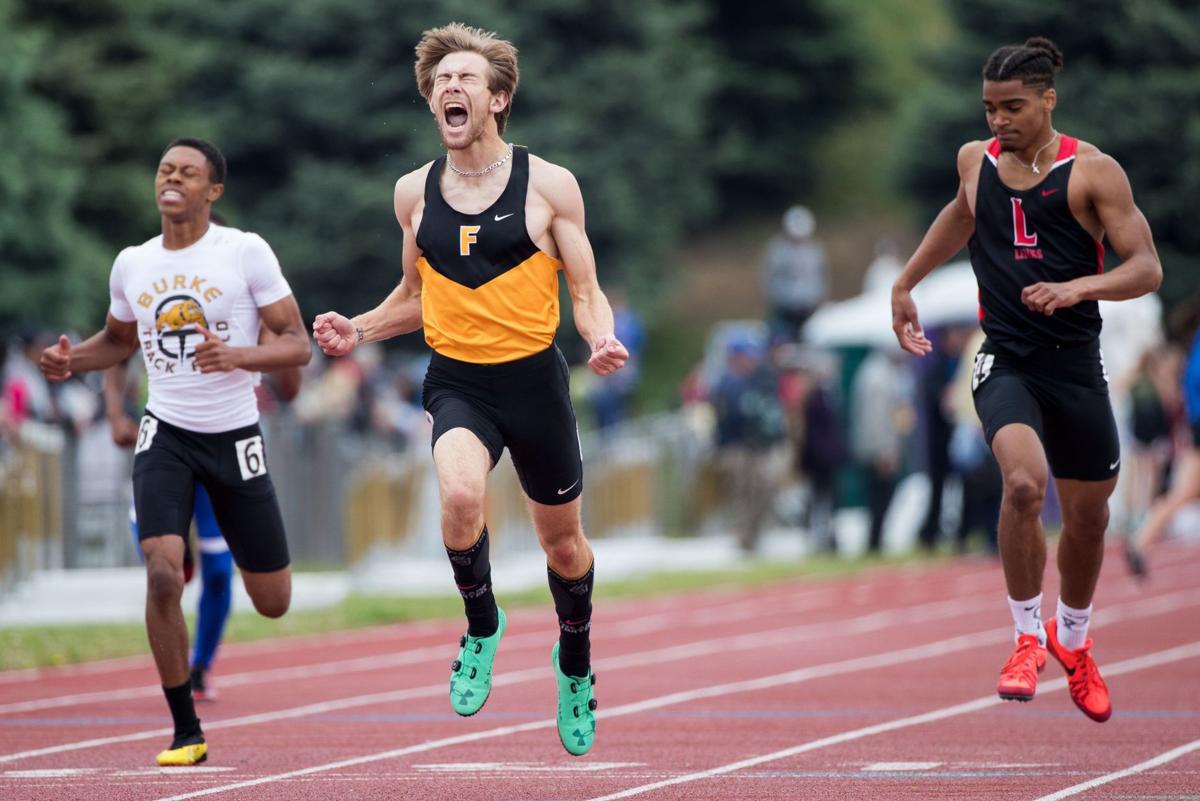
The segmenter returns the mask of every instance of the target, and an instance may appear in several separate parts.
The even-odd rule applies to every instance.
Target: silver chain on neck
[[[506,154],[500,159],[481,170],[477,171],[464,171],[455,166],[448,152],[447,155],[447,166],[452,172],[465,177],[479,177],[487,174],[502,166],[512,157],[514,150],[513,145],[509,144]]]
[[[1056,131],[1050,140],[1036,151],[1032,164],[1027,164],[1014,154],[1016,152],[1010,152],[1014,159],[1022,166],[1029,170],[1036,175],[1040,174],[1040,170],[1038,166],[1038,160],[1042,152],[1051,145],[1058,139],[1060,134]]]

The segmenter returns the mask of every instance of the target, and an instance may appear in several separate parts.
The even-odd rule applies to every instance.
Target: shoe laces
[[[1070,678],[1070,683],[1076,686],[1079,696],[1086,696],[1094,685],[1096,673],[1095,664],[1089,653],[1092,643],[1090,639],[1085,642],[1084,646],[1073,652],[1075,672]]]
[[[1023,679],[1031,681],[1036,678],[1036,651],[1040,646],[1036,637],[1029,635],[1023,635],[1019,640],[1016,648],[1003,668],[1002,673],[1015,673],[1019,671]]]

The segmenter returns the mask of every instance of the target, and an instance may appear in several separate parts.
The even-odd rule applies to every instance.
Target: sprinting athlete
[[[993,140],[966,143],[958,154],[958,195],[939,214],[892,290],[893,329],[903,349],[922,356],[932,349],[920,326],[911,291],[922,278],[969,243],[971,261],[979,284],[981,324],[987,338],[975,358],[973,389],[976,408],[1004,477],[999,524],[999,545],[1016,633],[1016,648],[1002,671],[997,693],[1006,700],[1031,701],[1048,648],[1067,671],[1072,700],[1089,717],[1102,723],[1112,714],[1108,690],[1093,660],[1088,631],[1108,520],[1107,501],[1114,488],[1120,462],[1119,445],[1098,338],[1102,324],[1096,301],[1130,299],[1156,290],[1162,271],[1147,222],[1135,204],[1127,177],[1117,162],[1092,145],[1055,131],[1051,119],[1057,98],[1053,80],[1064,64],[1059,49],[1046,38],[1031,38],[1023,45],[1001,47],[990,56],[983,70],[983,104]],[[1041,614],[1046,547],[1040,516],[1049,473],[1054,477],[1062,512],[1062,530],[1056,554],[1062,586],[1055,616],[1043,625]],[[1115,270],[1103,271],[1104,237],[1122,261]]]
[[[593,556],[581,526],[582,464],[575,417],[569,398],[567,364],[553,342],[559,320],[558,271],[565,271],[578,330],[591,349],[590,368],[604,376],[623,366],[629,354],[615,336],[613,312],[597,281],[593,253],[584,229],[584,204],[573,174],[502,140],[518,78],[516,48],[492,34],[456,23],[426,32],[416,48],[417,85],[436,120],[448,153],[397,181],[394,196],[395,214],[404,232],[403,281],[376,309],[350,319],[331,311],[317,316],[312,328],[325,353],[344,356],[360,342],[381,340],[424,327],[425,339],[434,352],[424,384],[423,403],[433,422],[433,454],[440,487],[443,539],[469,622],[450,679],[450,701],[457,714],[476,714],[490,694],[495,654],[506,624],[493,595],[484,507],[487,476],[507,446],[526,494],[534,526],[547,556],[549,583],[561,629],[550,659],[557,677],[559,738],[568,752],[581,756],[591,748],[595,735],[594,677],[589,666]]]
[[[218,524],[208,494],[202,484],[195,486],[193,519],[200,565],[200,590],[190,663],[190,681],[193,699],[199,702],[216,700],[216,694],[208,675],[220,644],[232,605],[233,557]],[[127,393],[128,362],[105,370],[104,401],[114,443],[120,447],[131,448],[136,446],[139,426],[136,416],[131,416],[124,401]],[[300,367],[291,367],[269,374],[274,394],[281,400],[290,401],[297,396],[302,378]],[[194,568],[192,551],[185,532],[184,583],[191,581]],[[135,504],[130,500],[130,523],[135,544],[140,541]],[[259,338],[260,344],[275,337],[268,329],[262,328]],[[214,212],[211,222],[223,225]]]
[[[163,766],[196,764],[207,759],[207,746],[194,707],[189,678],[187,628],[180,605],[183,583],[184,541],[193,512],[194,486],[203,484],[255,608],[267,617],[280,617],[289,607],[291,589],[290,562],[280,511],[267,467],[254,391],[255,373],[307,364],[312,350],[295,300],[270,247],[259,236],[210,223],[210,208],[224,191],[225,161],[217,148],[206,141],[185,137],[170,143],[160,160],[154,184],[163,233],[143,244],[123,250],[115,260],[110,277],[111,304],[104,329],[74,347],[65,335],[43,352],[40,367],[48,380],[61,381],[80,371],[102,370],[123,362],[140,346],[148,374],[149,398],[137,435],[133,473],[135,504],[147,574],[147,634],[174,724],[174,738],[155,760]],[[278,336],[273,341],[258,345],[260,324]]]

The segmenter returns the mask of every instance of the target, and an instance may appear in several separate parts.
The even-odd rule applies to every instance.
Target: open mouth
[[[173,202],[182,202],[184,198],[183,194],[177,190],[173,189],[166,189],[161,192],[159,196],[161,201],[170,203]]]
[[[448,127],[452,129],[460,128],[466,125],[468,118],[468,112],[466,106],[460,103],[453,101],[446,104],[443,110],[444,119]]]

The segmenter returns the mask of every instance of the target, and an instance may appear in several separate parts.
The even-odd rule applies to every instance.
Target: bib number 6
[[[134,453],[139,454],[149,449],[152,444],[157,431],[158,423],[157,419],[147,415],[142,418],[139,428]]]
[[[263,441],[260,434],[249,438],[237,441],[235,445],[240,472],[243,480],[247,481],[267,474],[267,469]]]

